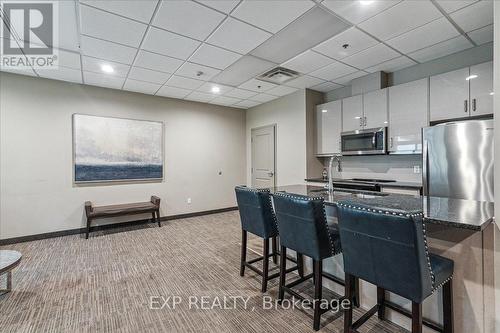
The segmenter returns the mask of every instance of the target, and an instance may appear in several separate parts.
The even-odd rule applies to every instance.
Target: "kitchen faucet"
[[[336,159],[337,162],[337,170],[338,172],[342,172],[341,157],[343,156],[339,154],[336,155],[334,155],[330,158],[328,170],[328,191],[331,192],[333,191],[333,164]]]

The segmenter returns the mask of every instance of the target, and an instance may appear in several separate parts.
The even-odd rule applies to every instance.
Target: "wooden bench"
[[[160,198],[156,196],[152,196],[150,202],[144,202],[115,205],[99,206],[93,207],[90,201],[85,202],[85,209],[87,220],[86,239],[88,239],[92,220],[98,218],[105,218],[129,215],[151,213],[152,215],[152,222],[157,222],[159,227],[161,227],[159,208],[160,210]]]

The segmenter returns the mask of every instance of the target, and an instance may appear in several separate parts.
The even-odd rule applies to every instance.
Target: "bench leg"
[[[158,226],[161,227],[160,212],[161,211],[157,210],[156,213],[157,218]]]
[[[86,239],[88,239],[90,230],[91,219],[87,218],[87,222],[86,235]]]

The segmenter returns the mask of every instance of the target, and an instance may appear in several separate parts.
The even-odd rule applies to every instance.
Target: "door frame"
[[[250,178],[250,185],[253,186],[253,158],[254,154],[253,139],[253,135],[254,131],[259,130],[265,128],[272,127],[274,134],[274,143],[273,141],[274,149],[274,161],[273,159],[274,169],[273,185],[275,188],[277,181],[277,129],[277,125],[276,123],[272,123],[272,124],[251,128],[250,133],[250,140],[251,138],[250,147],[250,161],[251,161],[250,165],[251,169]]]

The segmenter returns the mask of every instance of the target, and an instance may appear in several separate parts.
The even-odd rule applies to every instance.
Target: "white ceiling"
[[[349,84],[352,79],[381,70],[390,72],[493,41],[493,0],[487,0],[376,0],[372,1],[318,0],[210,0],[65,0],[59,2],[59,26],[59,69],[5,70],[21,74],[149,94],[244,108],[249,108],[304,88],[326,92]],[[281,85],[255,80],[257,76],[278,65],[300,72],[300,77]],[[102,72],[101,67],[105,63],[115,68],[112,74]],[[218,93],[211,92],[214,86],[220,87]]]

